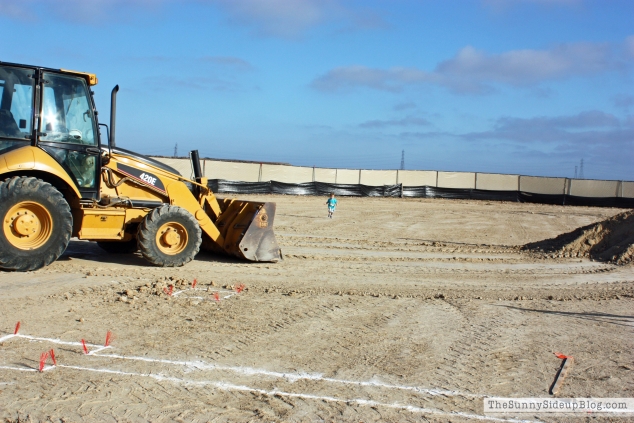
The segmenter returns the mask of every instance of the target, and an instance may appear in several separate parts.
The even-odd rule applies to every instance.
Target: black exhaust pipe
[[[201,179],[203,175],[201,170],[200,161],[198,150],[193,150],[188,154],[190,154],[190,158],[192,163],[193,171],[196,182],[200,183]]]
[[[111,93],[111,100],[110,123],[109,150],[112,155],[112,148],[116,147],[115,138],[116,113],[116,97],[119,90],[119,86],[117,84],[113,89]]]

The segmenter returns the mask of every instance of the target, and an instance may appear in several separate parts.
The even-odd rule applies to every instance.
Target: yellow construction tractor
[[[94,241],[107,252],[130,253],[138,251],[151,263],[158,266],[180,266],[192,260],[201,247],[252,261],[278,261],[282,255],[272,230],[276,204],[216,198],[207,185],[207,180],[202,174],[197,150],[190,153],[194,178],[186,178],[174,169],[154,159],[117,147],[115,143],[116,104],[117,86],[112,90],[110,126],[99,123],[91,86],[98,84],[96,75],[87,73],[0,62],[0,216],[2,223],[0,234],[0,269],[23,271],[34,270],[54,262],[65,250],[71,237]],[[106,130],[107,142],[102,144],[100,126]]]

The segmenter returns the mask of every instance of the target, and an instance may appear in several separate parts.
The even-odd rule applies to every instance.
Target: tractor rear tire
[[[139,250],[137,241],[136,239],[132,239],[128,241],[102,241],[104,242],[98,241],[97,244],[98,246],[105,251],[111,254],[131,254],[136,252]]]
[[[0,216],[3,228],[0,232],[0,268],[7,270],[24,271],[29,271],[38,269],[48,265],[59,258],[67,247],[72,234],[73,222],[71,211],[67,202],[60,192],[50,184],[39,179],[21,176],[7,179],[0,183]]]
[[[139,249],[145,258],[154,265],[164,267],[174,267],[181,266],[192,260],[199,251],[202,240],[202,230],[193,215],[183,208],[176,206],[165,205],[155,209],[147,215],[139,227],[137,237]]]

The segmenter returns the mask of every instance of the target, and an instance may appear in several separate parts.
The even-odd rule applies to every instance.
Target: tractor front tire
[[[130,254],[134,253],[139,250],[138,244],[136,239],[132,239],[128,241],[98,241],[97,244],[100,248],[107,252],[111,254]]]
[[[73,222],[70,207],[60,192],[50,184],[34,177],[26,177],[22,176],[7,179],[0,183],[0,218],[2,218],[2,229],[0,233],[0,268],[7,270],[24,271],[29,271],[38,269],[48,265],[59,258],[67,248],[72,232]]]
[[[174,267],[181,266],[192,260],[199,251],[202,240],[202,231],[194,216],[182,207],[166,205],[155,209],[147,215],[139,227],[137,237],[139,250],[148,261],[154,265],[164,267]]]

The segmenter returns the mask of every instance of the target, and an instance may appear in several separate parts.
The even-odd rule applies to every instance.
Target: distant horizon
[[[24,2],[0,0],[0,33],[15,42],[2,44],[0,61],[96,73],[100,83],[94,88],[100,122],[109,123],[110,89],[118,83],[117,144],[147,155],[172,155],[175,143],[181,151],[198,149],[203,156],[259,162],[280,162],[298,166],[333,168],[398,169],[404,149],[406,170],[429,169],[573,178],[583,158],[585,179],[634,180],[634,2],[629,0],[470,0],[452,2],[367,0],[118,0],[96,2],[35,0]]]

